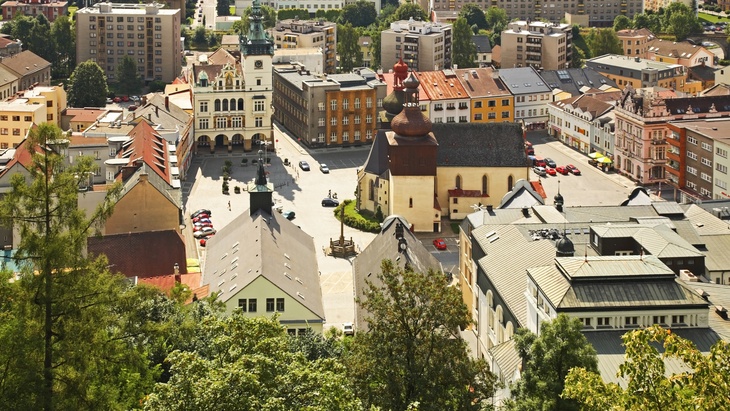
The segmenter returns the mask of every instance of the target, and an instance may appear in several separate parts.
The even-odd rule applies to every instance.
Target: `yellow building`
[[[357,208],[375,213],[379,210],[384,216],[399,215],[408,221],[412,230],[423,232],[441,232],[441,216],[447,216],[451,219],[460,219],[472,211],[475,205],[498,205],[505,194],[510,191],[518,180],[529,178],[529,163],[525,153],[522,125],[515,123],[489,123],[433,124],[419,110],[418,81],[413,74],[402,83],[405,88],[405,105],[399,113],[388,113],[380,118],[395,116],[388,124],[393,130],[379,130],[366,163],[358,172]],[[391,110],[394,105],[388,104],[385,109]]]
[[[672,64],[639,58],[615,55],[605,55],[586,60],[586,66],[594,69],[614,81],[622,89],[629,85],[636,89],[650,87],[661,87],[686,92],[694,92],[701,91],[701,82],[687,81],[687,68],[679,64]]]
[[[459,69],[455,70],[457,77],[471,100],[471,117],[470,122],[481,123],[510,122],[514,122],[514,97],[507,88],[492,68],[476,68],[474,69]]]
[[[48,87],[40,86],[25,91],[8,101],[0,102],[0,149],[15,148],[26,136],[32,124],[36,125],[47,122],[60,126],[61,111],[66,108],[66,93],[61,86]]]

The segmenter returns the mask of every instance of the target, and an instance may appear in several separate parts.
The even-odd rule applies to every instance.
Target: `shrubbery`
[[[344,224],[350,227],[363,231],[376,233],[380,232],[381,228],[380,224],[376,221],[367,219],[356,211],[355,204],[352,200],[348,199],[342,202],[339,206],[334,209],[334,215],[339,220],[342,207],[345,207],[344,220]]]

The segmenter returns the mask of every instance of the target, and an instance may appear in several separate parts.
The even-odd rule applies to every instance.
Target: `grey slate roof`
[[[226,302],[261,275],[292,298],[305,306],[315,315],[324,320],[324,314],[318,269],[313,239],[294,224],[278,213],[271,216],[259,210],[251,216],[247,210],[221,229],[208,241],[203,283],[209,284],[211,293],[220,292],[219,299]]]
[[[598,355],[598,368],[603,381],[609,383],[616,383],[626,389],[627,380],[617,376],[621,364],[625,362],[625,348],[622,344],[621,336],[625,333],[625,330],[607,330],[601,331],[583,332],[586,337],[596,350]],[[693,341],[699,350],[704,353],[708,353],[712,345],[718,340],[718,335],[711,329],[706,328],[702,329],[673,329],[672,331],[681,337]],[[668,358],[664,360],[666,376],[687,371],[688,367],[674,358]],[[661,346],[655,345],[661,354],[664,350]]]
[[[364,170],[369,173],[379,176],[387,175],[389,163],[388,162],[388,142],[385,130],[380,129],[377,133],[373,142],[367,159],[364,166]]]
[[[603,238],[632,238],[644,248],[651,255],[661,258],[692,257],[699,257],[704,255],[688,242],[676,233],[670,228],[665,225],[658,225],[650,228],[642,225],[633,224],[629,225],[596,225],[592,226],[593,230]]]
[[[355,293],[356,298],[364,298],[363,294],[367,287],[367,280],[376,286],[382,285],[377,276],[380,271],[381,260],[389,259],[396,265],[403,268],[407,262],[416,272],[427,273],[430,269],[438,273],[442,272],[441,264],[423,245],[410,230],[404,229],[404,235],[408,245],[406,253],[398,252],[398,241],[394,236],[396,223],[401,222],[408,228],[408,222],[400,216],[390,216],[384,221],[382,230],[373,240],[353,261],[353,269]],[[361,308],[358,303],[356,307],[356,327],[361,330],[367,329],[367,321],[368,313]]]
[[[685,286],[690,287],[698,291],[700,290],[706,294],[710,304],[708,318],[708,325],[725,341],[730,341],[730,321],[722,318],[715,311],[715,307],[720,305],[730,310],[730,288],[726,285],[706,283],[685,283]]]
[[[437,159],[437,166],[442,167],[529,167],[529,161],[525,153],[522,126],[517,123],[458,123],[454,124],[438,123],[433,125],[433,133],[439,145]]]
[[[583,94],[580,90],[583,86],[597,89],[603,86],[608,86],[618,88],[618,85],[612,80],[590,67],[583,68],[573,68],[561,70],[543,70],[540,74],[548,86],[552,89],[559,89],[569,93],[575,97]]]
[[[617,277],[623,278],[630,277],[639,277],[644,278],[660,276],[661,277],[674,277],[673,271],[660,261],[658,257],[649,255],[641,256],[630,255],[628,256],[598,256],[587,258],[582,256],[578,257],[566,257],[556,258],[556,262],[564,273],[571,279],[577,279]]]
[[[511,208],[517,208],[521,209],[524,207],[531,207],[537,205],[544,205],[544,199],[535,191],[530,183],[524,179],[520,179],[515,184],[511,191],[507,192],[502,199],[499,206],[500,209]]]
[[[472,41],[477,48],[477,53],[491,53],[492,49],[489,39],[488,35],[472,35]]]
[[[727,271],[730,267],[730,234],[726,234],[722,235],[714,235],[702,236],[701,238],[705,245],[707,251],[705,254],[705,266],[708,272]]]
[[[547,93],[551,91],[551,88],[547,85],[545,81],[535,69],[531,67],[523,67],[519,68],[515,68],[499,69],[499,76],[513,95],[519,95],[539,93]]]
[[[730,224],[726,221],[721,220],[694,204],[681,206],[685,209],[685,215],[692,224],[697,233],[701,236],[712,235],[725,235],[730,234]]]

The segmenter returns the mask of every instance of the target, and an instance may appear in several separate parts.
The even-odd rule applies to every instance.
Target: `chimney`
[[[165,110],[169,112],[169,96],[165,96]]]
[[[523,207],[522,209],[522,213],[524,217],[529,217],[530,215],[529,213],[529,209],[527,207]]]

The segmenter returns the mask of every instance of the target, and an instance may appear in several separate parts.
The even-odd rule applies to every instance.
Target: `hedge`
[[[345,207],[344,220],[344,224],[350,227],[363,231],[375,233],[379,233],[381,230],[380,224],[376,221],[367,219],[356,211],[355,207],[356,205],[353,200],[347,199],[334,209],[334,215],[339,221],[342,207]]]

